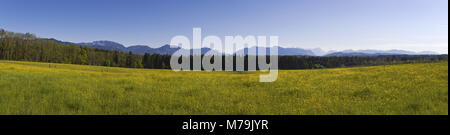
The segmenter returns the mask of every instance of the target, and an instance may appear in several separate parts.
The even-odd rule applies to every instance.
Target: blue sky
[[[442,53],[448,53],[448,0],[188,0],[34,0],[0,0],[0,28],[16,32],[30,32],[42,37],[74,42],[88,42],[98,40],[111,40],[127,45],[148,45],[152,47],[158,47],[169,43],[172,36],[181,35],[192,36],[192,27],[201,27],[203,36],[210,35],[224,36],[247,35],[277,35],[281,46],[304,48],[322,48],[326,50],[363,49],[401,49],[415,51],[434,51]]]

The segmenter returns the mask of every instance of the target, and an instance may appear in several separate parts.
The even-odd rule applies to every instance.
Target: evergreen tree
[[[86,65],[87,63],[88,57],[86,49],[80,46],[80,49],[76,59],[76,64]]]
[[[149,53],[145,53],[143,59],[142,63],[143,63],[144,68],[150,68],[151,64],[149,63],[151,63],[150,58],[150,54]]]

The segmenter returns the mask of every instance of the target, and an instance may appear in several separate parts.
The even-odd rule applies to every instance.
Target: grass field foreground
[[[328,115],[375,114],[379,115],[390,114],[400,115],[405,114],[435,114],[448,115],[448,62],[347,68],[312,70],[280,70],[278,80],[272,83],[258,83],[259,72],[206,72],[202,71],[190,72],[176,72],[168,70],[135,69],[58,64],[10,61],[0,61],[0,114],[149,114],[153,115],[164,114],[184,114],[188,115],[213,114],[227,114],[236,115],[240,114],[295,115]]]

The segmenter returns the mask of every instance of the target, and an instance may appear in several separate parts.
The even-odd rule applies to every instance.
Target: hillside
[[[258,72],[174,72],[170,70],[118,68],[108,67],[9,61],[0,61],[0,114],[187,114],[269,114],[273,115],[284,114],[335,114],[375,114],[379,115],[390,114],[437,114],[448,115],[448,62],[364,67],[311,70],[281,70],[277,81],[273,83],[258,83]]]

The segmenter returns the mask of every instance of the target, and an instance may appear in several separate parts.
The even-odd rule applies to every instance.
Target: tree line
[[[143,56],[131,53],[132,52],[124,52],[96,49],[88,47],[62,43],[46,39],[38,38],[34,35],[29,33],[24,34],[20,33],[9,32],[2,29],[0,31],[0,59],[5,60],[30,61],[37,62],[62,63],[69,64],[91,65],[104,66],[118,67],[141,68],[148,65],[143,63]],[[153,64],[149,67],[162,68],[168,68],[162,63],[166,56],[155,54],[150,56],[146,56],[144,60],[152,60]]]
[[[448,61],[448,55],[380,55],[378,56],[329,56],[325,57],[311,56],[278,56],[278,69],[290,70],[291,69],[312,69],[335,68],[365,66],[387,65],[400,64],[423,63],[446,61]],[[233,70],[235,71],[237,66],[236,65],[237,59],[242,59],[244,64],[244,70],[248,70],[249,66],[248,61],[250,56],[246,55],[247,56],[232,56],[233,62]],[[225,60],[227,56],[221,56],[222,60],[221,64],[222,66],[221,70],[225,70]],[[190,56],[190,70],[194,69],[193,66],[193,56]],[[257,56],[259,57],[265,57],[267,64],[271,63],[270,60],[270,56]],[[255,65],[259,64],[258,58],[255,56],[251,59],[256,59]],[[214,64],[214,58],[211,58],[210,62]],[[182,58],[179,58],[178,62],[181,63],[182,62]],[[165,61],[170,62],[170,57]],[[256,65],[256,70],[259,70],[257,66]],[[199,56],[202,58],[204,56]],[[255,67],[252,68],[255,69]]]
[[[23,34],[19,33],[10,32],[0,29],[0,60],[6,60],[29,61],[38,62],[61,63],[70,64],[91,65],[117,67],[139,68],[160,69],[170,69],[170,55],[150,54],[138,55],[131,52],[123,52],[108,50],[104,50],[71,44],[63,43],[36,37],[35,35],[28,33]],[[330,68],[377,65],[430,62],[444,61],[448,61],[448,55],[381,55],[379,56],[339,56],[327,57],[305,56],[278,56],[279,69],[307,69]],[[233,67],[236,67],[236,59],[244,59],[244,69],[248,69],[248,56],[233,56]],[[225,70],[225,56],[222,56],[222,66]],[[270,62],[268,57],[266,62]],[[192,57],[190,55],[192,64]]]

